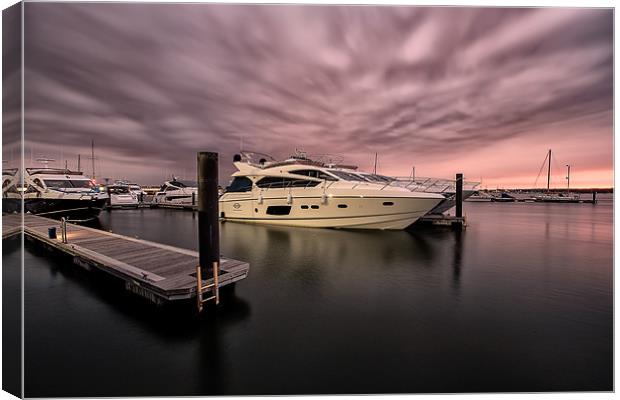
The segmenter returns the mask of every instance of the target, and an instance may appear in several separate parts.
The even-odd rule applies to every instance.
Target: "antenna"
[[[377,163],[378,153],[375,153],[374,169],[374,173],[376,176],[377,170]]]
[[[80,160],[81,162],[80,158],[80,154],[78,154],[77,163],[77,171],[79,172],[81,171]]]
[[[92,160],[92,174],[91,179],[95,180],[96,176],[95,165],[95,159],[96,161],[94,150],[94,139],[91,139],[91,156],[86,158],[90,158],[88,159]]]
[[[92,167],[92,179],[94,180],[96,176],[95,171],[95,165],[94,146],[94,139],[91,139],[91,149]]]
[[[548,154],[548,173],[547,188],[547,192],[549,191],[550,187],[550,180],[551,164],[551,160],[552,154],[551,149],[549,149]]]

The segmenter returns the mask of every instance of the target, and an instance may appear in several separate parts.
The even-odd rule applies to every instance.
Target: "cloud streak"
[[[612,10],[595,9],[531,9],[219,5],[193,4],[60,4],[26,3],[26,76],[25,91],[27,148],[36,156],[63,151],[64,157],[87,153],[91,138],[95,138],[101,173],[112,178],[124,176],[147,183],[158,183],[169,173],[190,175],[195,169],[195,152],[214,149],[222,154],[222,181],[231,170],[228,160],[238,150],[242,136],[246,147],[284,157],[300,146],[311,153],[341,153],[348,161],[368,167],[375,152],[380,152],[382,173],[407,174],[413,164],[428,174],[449,176],[462,169],[468,175],[509,184],[512,176],[535,175],[548,147],[583,170],[612,169]],[[499,171],[491,161],[497,158],[506,164]],[[511,149],[512,142],[527,146]]]

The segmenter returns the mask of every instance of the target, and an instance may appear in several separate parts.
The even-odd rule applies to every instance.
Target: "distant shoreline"
[[[613,188],[571,188],[569,192],[580,193],[590,193],[594,192],[601,193],[613,193]],[[501,188],[497,189],[477,189],[480,191],[493,191],[497,190],[508,191],[531,192],[543,192],[547,190],[546,188]],[[550,188],[549,191],[560,192],[564,192],[568,189],[565,187],[563,188]]]

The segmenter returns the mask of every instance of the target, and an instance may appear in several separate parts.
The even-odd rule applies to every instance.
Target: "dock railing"
[[[437,193],[456,192],[456,188],[457,184],[456,180],[440,178],[416,177],[415,178],[409,177],[393,177],[391,185],[408,189],[412,191],[433,192]],[[480,182],[470,181],[463,181],[463,190],[475,190],[480,184]]]

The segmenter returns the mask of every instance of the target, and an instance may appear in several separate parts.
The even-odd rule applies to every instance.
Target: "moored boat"
[[[193,181],[174,179],[165,182],[157,193],[153,196],[153,203],[157,204],[172,205],[192,205],[197,203],[197,183]]]
[[[64,217],[75,220],[95,219],[105,206],[108,200],[107,194],[100,191],[91,179],[83,176],[82,172],[46,167],[44,168],[26,168],[24,176],[24,189],[23,193],[24,205],[24,212],[56,218]]]
[[[299,153],[284,161],[276,161],[267,156],[244,152],[235,156],[234,163],[237,170],[230,185],[219,201],[221,218],[226,221],[309,227],[365,229],[404,229],[431,210],[445,198],[441,194],[409,190],[378,180],[374,182],[352,171],[350,167],[312,160]]]

